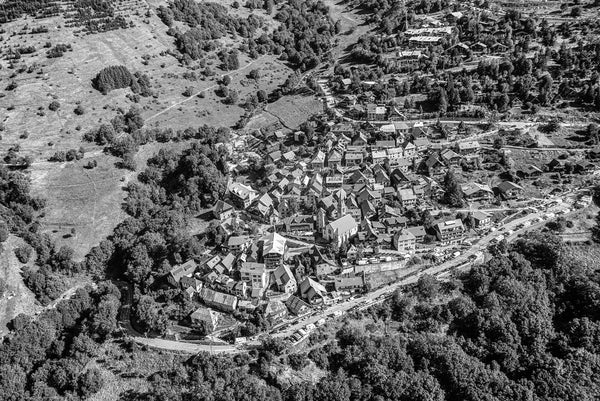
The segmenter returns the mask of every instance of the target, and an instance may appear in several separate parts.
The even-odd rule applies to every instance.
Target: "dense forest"
[[[11,401],[83,400],[99,390],[103,384],[102,375],[98,368],[88,366],[89,362],[97,355],[99,347],[117,331],[117,316],[120,305],[120,292],[111,283],[100,283],[97,289],[87,288],[78,290],[75,296],[69,300],[61,302],[55,309],[49,309],[35,318],[19,315],[11,322],[12,330],[0,345],[0,391],[2,400]]]
[[[189,63],[193,60],[203,59],[208,51],[218,50],[219,46],[215,41],[229,34],[243,39],[244,43],[240,45],[240,49],[254,58],[262,54],[272,53],[278,55],[293,67],[305,70],[313,68],[321,61],[327,58],[327,54],[333,45],[336,25],[329,16],[327,6],[321,1],[293,1],[277,4],[277,11],[272,1],[265,1],[262,6],[268,14],[275,13],[274,18],[280,23],[279,27],[269,34],[265,32],[256,37],[257,30],[264,27],[265,21],[253,14],[246,18],[241,18],[230,15],[225,7],[219,4],[208,2],[199,3],[192,0],[174,0],[168,7],[160,6],[158,13],[164,23],[170,27],[169,33],[175,37],[177,46],[182,55],[184,62]],[[175,27],[174,21],[184,22],[190,29],[183,31]],[[254,8],[254,3],[248,2],[247,6]],[[228,64],[224,62],[224,68],[229,70]]]
[[[199,355],[188,360],[182,369],[157,373],[150,378],[152,389],[126,398],[138,400],[184,400],[190,397],[206,400],[397,400],[592,400],[600,397],[598,356],[600,341],[600,325],[597,301],[600,297],[600,279],[597,272],[598,265],[572,259],[559,238],[543,234],[533,234],[510,245],[496,246],[494,258],[453,281],[443,283],[425,275],[409,292],[397,292],[391,301],[367,311],[366,315],[386,325],[387,334],[350,324],[343,326],[334,337],[315,345],[308,354],[284,354],[278,341],[267,341],[255,355],[256,359],[239,356],[234,358]],[[281,384],[275,368],[287,365],[300,370],[310,359],[327,374],[317,383]]]

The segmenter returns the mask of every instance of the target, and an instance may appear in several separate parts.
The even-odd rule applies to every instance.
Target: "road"
[[[291,336],[294,332],[311,324],[315,324],[322,319],[345,313],[355,308],[365,309],[391,296],[397,289],[410,284],[416,283],[420,276],[426,274],[441,277],[453,271],[471,266],[473,262],[481,263],[483,255],[487,248],[498,236],[503,235],[509,241],[513,241],[520,233],[537,228],[546,223],[543,216],[549,212],[557,212],[571,207],[569,200],[587,188],[582,188],[576,191],[565,193],[560,196],[547,198],[538,205],[532,208],[537,211],[523,216],[504,224],[496,231],[483,235],[478,242],[458,256],[438,265],[427,268],[419,267],[406,268],[401,279],[391,284],[368,293],[360,297],[331,305],[321,310],[316,311],[309,315],[295,319],[291,325],[282,330],[272,333],[272,337],[283,338]],[[231,345],[227,344],[211,345],[144,337],[128,324],[124,327],[136,343],[155,348],[187,353],[207,352],[212,353],[236,353],[243,352],[247,349],[247,345]],[[262,334],[248,339],[250,345],[257,345]],[[517,227],[526,222],[531,223],[526,227]],[[556,205],[550,206],[550,203],[559,201]],[[534,220],[541,220],[536,224],[531,224]],[[511,234],[507,235],[510,230]]]
[[[242,351],[234,345],[211,345],[199,344],[161,339],[157,338],[133,337],[133,339],[136,343],[153,348],[195,354],[201,352],[208,352],[213,354],[224,353],[238,353]]]
[[[310,324],[316,324],[318,320],[340,311],[344,313],[356,307],[363,306],[367,307],[376,303],[378,298],[390,296],[400,287],[411,284],[416,283],[419,277],[425,274],[436,276],[441,275],[457,268],[463,268],[471,265],[470,260],[475,255],[475,260],[480,259],[482,254],[493,240],[503,233],[511,230],[514,232],[508,237],[509,241],[514,239],[523,232],[544,224],[543,215],[549,211],[554,212],[571,206],[565,203],[560,203],[548,209],[529,214],[511,221],[503,225],[500,230],[485,235],[475,244],[459,256],[439,265],[424,269],[413,268],[406,269],[406,273],[402,279],[386,287],[381,288],[356,299],[333,305],[316,314],[304,318],[300,321],[273,335],[275,337],[288,337],[298,330]],[[518,229],[516,228],[527,221],[531,222],[536,219],[542,219],[541,223]],[[552,197],[544,201],[544,206],[556,200]],[[576,192],[563,195],[563,197],[572,197]]]

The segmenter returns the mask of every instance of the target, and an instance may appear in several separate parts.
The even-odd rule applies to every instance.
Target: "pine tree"
[[[598,213],[598,214],[596,217],[596,224],[591,230],[592,236],[592,240],[597,243],[600,243],[600,213]]]
[[[448,170],[445,176],[443,186],[445,191],[443,199],[444,203],[450,206],[455,207],[462,207],[464,204],[463,197],[464,197],[461,189],[452,170]]]

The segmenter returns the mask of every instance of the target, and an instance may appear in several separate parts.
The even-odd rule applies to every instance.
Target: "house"
[[[342,159],[342,154],[337,150],[332,150],[329,154],[327,162],[327,167],[331,169],[333,169],[341,165]]]
[[[215,218],[220,220],[223,221],[228,219],[231,217],[234,210],[234,207],[226,202],[222,200],[218,200],[215,205],[213,209],[213,214]]]
[[[290,150],[291,151],[285,152],[287,153],[282,154],[282,158],[285,162],[289,163],[293,162],[296,158],[296,156],[295,152]]]
[[[240,269],[240,276],[241,280],[246,282],[252,287],[262,288],[266,288],[268,284],[269,280],[269,276],[264,264],[260,263],[252,262],[243,262]]]
[[[214,270],[217,265],[221,262],[221,258],[219,255],[215,255],[211,257],[204,263],[209,269]]]
[[[410,227],[406,228],[406,231],[411,233],[415,238],[416,243],[423,243],[424,239],[426,235],[426,231],[424,227],[422,226],[412,226],[414,227]]]
[[[229,193],[232,200],[239,208],[244,209],[248,208],[253,201],[258,197],[258,192],[248,186],[241,183],[236,182],[232,182],[228,188]]]
[[[441,159],[445,162],[447,166],[451,166],[455,167],[459,165],[461,159],[460,155],[459,155],[452,150],[450,149],[444,149],[440,154]]]
[[[362,164],[364,160],[364,156],[362,152],[347,152],[345,155],[345,165],[347,166],[351,166],[358,165]]]
[[[415,235],[411,233],[412,232],[408,230],[404,229],[403,230],[396,232],[392,238],[392,242],[394,249],[404,252],[414,252],[416,245],[416,239]]]
[[[491,219],[492,215],[486,212],[476,210],[471,213],[471,217],[472,217],[474,222],[474,226],[477,228],[482,229],[489,227],[491,225],[492,221]]]
[[[500,193],[507,199],[513,199],[517,197],[523,190],[523,188],[519,185],[510,181],[504,181],[497,186],[497,187]]]
[[[376,142],[372,147],[373,150],[384,150],[391,149],[396,147],[396,142],[393,140],[378,140],[380,141],[376,141]]]
[[[400,68],[415,67],[419,66],[419,61],[423,58],[428,58],[422,51],[418,50],[402,50],[404,51],[399,51],[395,54],[395,58],[396,66]]]
[[[285,251],[285,247],[286,241],[284,237],[274,232],[267,235],[263,238],[263,258],[267,269],[272,270],[279,266],[282,263]]]
[[[367,138],[364,133],[357,133],[352,139],[351,145],[358,151],[364,149],[367,145],[368,141]]]
[[[234,265],[236,258],[232,253],[228,253],[224,258],[222,258],[219,264],[220,270],[227,273],[231,271]]]
[[[417,197],[414,192],[412,188],[408,188],[406,189],[399,189],[398,192],[398,197],[403,208],[410,208],[416,205],[417,201]]]
[[[310,164],[313,170],[319,171],[325,168],[325,154],[322,150],[318,150],[314,157],[313,158],[310,162]]]
[[[250,237],[246,236],[231,236],[228,240],[227,247],[231,253],[238,254],[244,252],[247,248],[251,242]]]
[[[284,265],[279,266],[276,270],[272,272],[273,282],[277,289],[281,292],[293,294],[297,291],[297,283],[295,278],[290,269],[288,265],[282,264]]]
[[[366,116],[368,121],[384,121],[386,118],[387,110],[385,106],[378,105],[372,104],[368,104],[367,107],[367,116]]]
[[[560,159],[554,158],[546,165],[548,165],[548,169],[553,172],[560,172],[564,171],[565,167],[565,161]]]
[[[285,227],[286,232],[308,232],[314,230],[314,217],[311,215],[298,215],[294,216],[288,217],[283,220]]]
[[[213,332],[217,328],[220,318],[220,314],[212,309],[204,307],[200,307],[193,312],[190,316],[192,326],[197,327],[203,330],[204,332],[209,333]]]
[[[196,278],[192,276],[183,276],[180,281],[180,285],[182,289],[187,290],[187,289],[191,289],[195,292],[199,292],[203,285],[202,281],[201,281]]]
[[[353,236],[358,232],[358,226],[356,222],[350,214],[343,216],[332,222],[326,225],[323,235],[326,241],[334,242],[338,247],[347,242]]]
[[[168,283],[175,287],[178,287],[181,279],[186,276],[191,277],[195,271],[197,267],[196,262],[192,260],[189,260],[184,263],[176,266],[171,269],[168,274],[167,279]]]
[[[270,301],[265,305],[264,316],[272,320],[278,320],[286,316],[288,311],[287,307],[283,302],[278,300]]]
[[[458,143],[457,148],[458,153],[461,155],[475,154],[479,152],[480,148],[480,145],[478,141],[465,141],[467,142],[462,142]]]
[[[544,172],[539,168],[531,164],[530,164],[526,166],[525,166],[517,171],[517,175],[522,178],[532,178],[541,176]]]
[[[575,164],[573,168],[574,172],[578,173],[579,174],[590,173],[596,170],[597,166],[594,164],[590,162],[584,160],[576,163]]]
[[[376,151],[372,151],[372,159],[373,163],[379,164],[383,164],[385,161],[387,157],[387,152],[384,150],[380,150]]]
[[[336,124],[331,128],[331,132],[337,137],[341,135],[350,136],[354,133],[354,129],[350,123],[341,122],[341,123]]]
[[[204,303],[217,309],[228,312],[232,312],[236,310],[238,301],[237,297],[232,295],[219,292],[213,290],[205,287],[200,292],[200,297]]]
[[[442,38],[438,36],[414,36],[409,38],[408,43],[409,41],[409,46],[414,47],[424,47],[438,44],[440,42]]]
[[[417,151],[418,151],[417,147],[414,143],[408,142],[404,147],[403,153],[405,158],[412,159],[417,156]]]
[[[431,154],[426,160],[424,164],[426,171],[429,176],[433,178],[438,177],[446,173],[447,169],[445,165],[441,162],[437,154]]]
[[[334,287],[336,291],[362,292],[365,290],[365,284],[364,275],[352,277],[334,277]]]
[[[414,145],[416,148],[416,152],[420,153],[425,152],[431,147],[431,143],[428,138],[424,137],[418,137],[413,141]]]
[[[234,283],[233,287],[231,292],[238,297],[243,298],[247,298],[249,289],[248,284],[246,281],[239,281]]]
[[[455,243],[459,241],[463,237],[465,230],[461,220],[459,219],[455,219],[437,223],[434,227],[438,240],[444,244]]]
[[[277,151],[270,152],[267,157],[267,161],[269,164],[273,164],[278,162],[282,160],[282,152],[279,150],[275,150]]]
[[[323,302],[327,294],[327,292],[324,286],[318,282],[308,277],[300,284],[300,293],[302,298],[308,301],[309,304],[319,303]]]
[[[488,201],[492,200],[494,196],[493,192],[489,186],[484,184],[480,184],[475,182],[470,182],[465,184],[461,185],[462,192],[467,200],[472,201],[476,201],[483,200]]]
[[[299,316],[307,313],[311,310],[310,305],[305,302],[301,299],[293,295],[291,295],[286,301],[285,303],[290,312],[291,313],[297,316]]]

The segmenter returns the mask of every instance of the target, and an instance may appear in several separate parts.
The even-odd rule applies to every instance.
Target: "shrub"
[[[57,111],[60,107],[60,103],[57,101],[55,100],[51,102],[48,107],[51,111]]]
[[[31,246],[27,244],[24,245],[15,249],[15,255],[19,261],[20,262],[24,264],[29,262],[27,261],[29,261],[33,251]]]
[[[80,104],[74,109],[74,113],[77,115],[83,115],[85,112],[85,110],[81,104]]]
[[[133,76],[125,66],[110,66],[101,70],[92,81],[93,87],[106,95],[111,91],[115,89],[130,87],[133,81]]]

